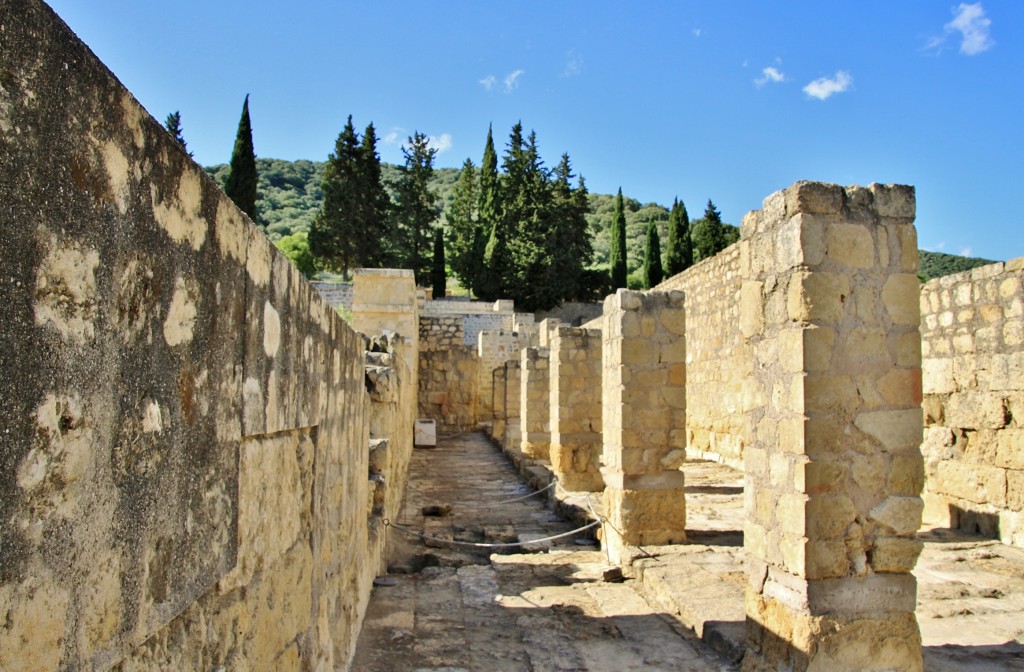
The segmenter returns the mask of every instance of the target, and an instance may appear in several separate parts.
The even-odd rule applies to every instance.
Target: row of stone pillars
[[[749,406],[743,409],[746,521],[743,538],[748,565],[746,670],[846,670],[921,669],[921,644],[915,616],[916,582],[911,572],[922,544],[915,539],[922,511],[921,394],[917,259],[913,188],[896,186],[842,187],[817,183],[799,183],[766,199],[764,209],[747,215],[741,235],[736,299],[740,304],[738,328],[754,378]],[[527,456],[548,460],[566,489],[603,490],[605,511],[611,524],[605,541],[614,562],[629,558],[631,546],[685,542],[684,458],[686,438],[686,304],[701,299],[697,288],[689,295],[681,291],[620,292],[606,299],[600,330],[541,324],[541,347],[524,349],[518,361],[521,450]],[[511,418],[515,411],[506,394],[502,410]],[[512,368],[503,371],[511,384]]]

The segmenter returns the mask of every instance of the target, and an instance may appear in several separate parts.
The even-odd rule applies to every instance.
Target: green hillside
[[[322,199],[320,184],[325,163],[305,160],[291,161],[257,158],[257,167],[259,174],[257,212],[257,221],[274,242],[292,233],[307,232]],[[642,262],[646,223],[652,219],[656,222],[664,246],[667,237],[668,207],[655,203],[642,204],[635,199],[625,197],[629,270],[634,271]],[[588,200],[592,211],[586,216],[593,235],[594,258],[593,266],[607,266],[610,252],[609,232],[614,206],[614,195],[591,193]],[[985,259],[966,257],[922,250],[920,254],[920,275],[925,280],[958,272],[994,262]],[[459,171],[453,168],[437,168],[431,185],[445,209],[450,203]],[[382,173],[386,186],[398,180],[399,170],[395,164],[382,163]],[[223,187],[228,168],[226,163],[205,168]],[[687,204],[691,223],[703,215],[703,205],[699,203]]]

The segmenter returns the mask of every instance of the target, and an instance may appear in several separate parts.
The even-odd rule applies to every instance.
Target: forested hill
[[[307,232],[322,199],[320,184],[325,163],[305,160],[291,161],[257,158],[258,178],[257,222],[274,242],[292,233]],[[663,241],[667,239],[668,207],[654,203],[643,204],[624,195],[625,212],[627,224],[627,249],[630,269],[636,269],[642,261],[646,222],[656,221]],[[609,232],[613,211],[614,195],[590,193],[589,198],[591,212],[586,216],[593,234],[594,266],[606,266],[609,258]],[[988,260],[926,251],[920,252],[921,276],[926,280],[994,262]],[[436,168],[431,187],[438,195],[438,201],[446,208],[451,202],[459,171],[453,168]],[[398,180],[399,166],[382,162],[382,175],[387,186]],[[227,163],[205,168],[223,186],[227,173]],[[701,202],[687,203],[691,223],[702,216],[705,204]]]

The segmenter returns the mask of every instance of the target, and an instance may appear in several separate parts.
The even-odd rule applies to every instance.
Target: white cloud
[[[567,53],[567,61],[562,74],[563,77],[569,77],[579,75],[582,73],[584,64],[581,56],[574,50],[569,50]]]
[[[971,247],[966,247],[962,249],[961,249],[959,253],[960,256],[970,257],[971,256],[973,251]]]
[[[518,69],[505,76],[504,80],[504,89],[505,93],[511,93],[514,89],[518,87],[519,80],[525,71],[521,69]]]
[[[385,145],[398,145],[404,142],[405,129],[400,127],[394,127],[382,138]]]
[[[973,4],[961,3],[956,9],[954,19],[945,25],[946,32],[960,31],[962,37],[960,52],[966,55],[975,55],[990,49],[995,43],[990,36],[989,32],[991,24],[991,20],[987,18],[980,2]]]
[[[834,94],[845,92],[852,85],[853,81],[852,76],[844,70],[838,70],[834,77],[823,77],[813,81],[806,85],[803,90],[807,95],[821,100],[825,100]]]
[[[438,154],[440,154],[452,148],[453,145],[451,133],[444,133],[439,136],[429,136],[428,141],[428,146],[433,149],[436,149]]]
[[[762,76],[754,80],[755,85],[759,88],[770,82],[773,83],[780,83],[785,81],[785,74],[775,67],[769,66],[762,69]]]
[[[496,82],[496,76],[490,74],[485,77],[478,82],[484,87],[484,89],[489,91],[492,90]]]

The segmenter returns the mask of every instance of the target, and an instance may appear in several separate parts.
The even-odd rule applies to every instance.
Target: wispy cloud
[[[785,81],[785,75],[777,68],[773,66],[762,68],[762,76],[754,80],[755,85],[760,88],[769,83],[780,83]]]
[[[960,52],[966,55],[975,55],[986,51],[994,46],[995,42],[990,35],[991,20],[987,18],[980,2],[973,4],[961,3],[954,12],[956,17],[944,26],[947,33],[957,31],[961,33],[962,37]]]
[[[489,74],[478,82],[484,87],[484,89],[489,91],[492,90],[497,81],[494,75]]]
[[[815,80],[803,87],[803,91],[809,96],[821,100],[825,100],[835,94],[847,91],[853,82],[852,76],[846,71],[840,70],[832,77],[823,77]]]
[[[971,247],[966,247],[962,249],[961,249],[959,253],[960,256],[964,256],[967,257],[972,256],[973,250]]]
[[[702,33],[702,29],[700,28],[695,28],[691,30],[691,34],[695,37],[698,38],[700,37]]]
[[[945,249],[947,245],[947,241],[942,241],[923,248],[929,251],[936,252],[940,252]]]
[[[393,127],[383,138],[383,143],[387,145],[399,145],[403,144],[406,133],[405,129],[400,127]]]
[[[944,31],[941,35],[929,37],[922,50],[939,53],[950,36],[959,32],[960,42],[959,52],[965,55],[971,56],[979,54],[992,48],[996,44],[990,34],[991,21],[985,14],[982,4],[978,3],[962,3],[953,9],[954,19],[944,26]]]
[[[575,50],[569,50],[567,53],[567,59],[565,67],[562,73],[562,77],[570,77],[579,75],[582,73],[584,64],[583,59]]]
[[[504,89],[505,93],[510,93],[518,87],[520,79],[525,72],[523,69],[518,69],[505,76],[504,80]]]
[[[443,133],[439,136],[429,136],[428,141],[428,146],[433,149],[436,149],[439,155],[452,148],[453,144],[451,133]]]

